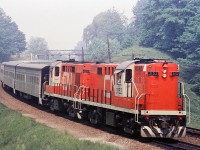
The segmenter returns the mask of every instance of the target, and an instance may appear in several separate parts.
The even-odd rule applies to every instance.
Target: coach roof
[[[27,61],[10,61],[8,62],[4,62],[1,64],[9,66],[15,66],[19,64],[21,64]]]
[[[17,67],[24,68],[36,69],[40,70],[44,68],[49,66],[49,64],[41,64],[27,63],[23,63],[18,65],[17,66]]]

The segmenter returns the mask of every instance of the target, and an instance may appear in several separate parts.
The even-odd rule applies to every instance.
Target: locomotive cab
[[[53,84],[59,84],[60,82],[60,77],[61,73],[60,75],[61,62],[59,60],[58,62],[52,63],[52,65],[50,67],[50,71],[49,75],[50,73],[49,80],[49,85],[56,86]]]
[[[133,87],[134,71],[134,61],[129,61],[125,62],[119,65],[116,69],[114,73],[115,77],[115,95],[121,97],[131,97],[132,99],[133,95]]]

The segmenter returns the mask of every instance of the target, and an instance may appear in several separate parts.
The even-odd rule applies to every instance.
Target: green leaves
[[[121,42],[123,40],[122,37],[126,28],[125,29],[126,19],[122,16],[115,10],[110,10],[101,13],[94,17],[92,24],[89,25],[84,29],[83,38],[84,41],[89,44],[89,42],[93,40],[95,38],[106,39],[107,36],[112,39],[116,39]]]
[[[5,14],[5,12],[0,7],[0,62],[8,60],[11,54],[15,54],[20,52],[24,50],[25,50],[25,46],[26,44],[25,40],[25,36],[18,28],[17,24],[14,22],[12,22],[11,18]]]
[[[109,39],[111,54],[112,55],[121,49],[121,47],[126,48],[132,46],[133,42],[132,38],[130,35],[127,25],[126,18],[115,10],[113,9],[114,10],[109,10],[105,12],[103,12],[94,17],[92,24],[88,25],[84,30],[83,35],[83,40],[86,44],[88,48],[88,53],[91,55],[87,57],[87,58],[92,61],[104,61],[108,59],[108,44],[107,40]]]

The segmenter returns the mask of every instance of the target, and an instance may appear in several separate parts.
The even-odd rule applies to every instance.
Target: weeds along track
[[[191,136],[194,136],[200,138],[200,129],[190,128],[192,127],[187,127],[187,134]]]

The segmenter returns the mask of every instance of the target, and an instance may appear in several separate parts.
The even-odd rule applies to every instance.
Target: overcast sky
[[[27,41],[32,36],[45,38],[48,43],[50,49],[73,49],[78,41],[82,40],[82,36],[83,30],[87,25],[91,24],[94,17],[101,12],[114,8],[129,18],[133,17],[132,16],[132,7],[136,4],[137,0],[0,0],[0,7],[3,8],[7,15],[11,17],[13,21],[14,21],[18,24],[19,28],[26,36]]]

